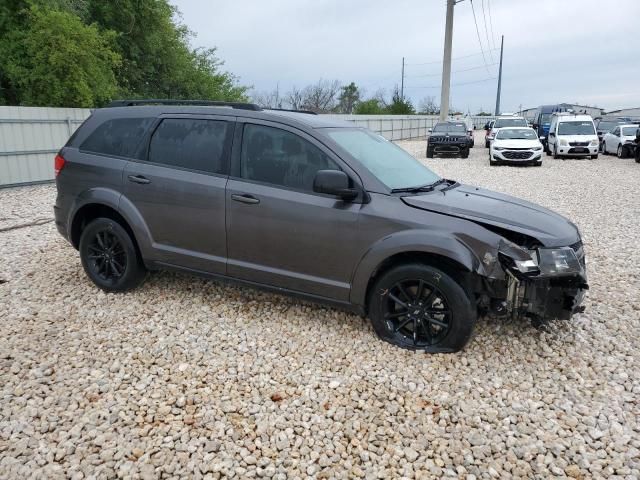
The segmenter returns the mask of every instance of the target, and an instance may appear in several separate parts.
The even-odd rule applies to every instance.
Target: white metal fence
[[[63,146],[74,131],[90,114],[90,109],[30,107],[14,107],[0,106],[0,187],[49,181],[53,180],[53,156]],[[425,138],[428,131],[438,120],[438,116],[406,115],[325,115],[328,117],[348,121],[376,132],[391,140],[401,140]],[[477,128],[481,128],[490,117],[472,117]]]
[[[61,147],[80,124],[91,112],[87,109],[31,107],[14,107],[0,106],[0,187],[21,184],[48,181],[53,179],[53,156]]]
[[[351,122],[359,126],[367,128],[379,134],[392,141],[426,138],[429,129],[433,127],[440,118],[436,115],[357,115],[332,114],[323,116]],[[495,117],[481,116],[471,116],[474,126],[478,129],[482,129],[486,123]]]

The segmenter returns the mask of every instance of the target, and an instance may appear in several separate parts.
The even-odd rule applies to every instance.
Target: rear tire
[[[369,299],[369,315],[375,332],[383,340],[403,348],[414,350],[424,350],[431,353],[455,352],[463,348],[470,339],[477,316],[474,302],[463,288],[450,276],[441,270],[424,264],[414,263],[395,267],[383,274],[376,282]]]
[[[79,248],[82,265],[88,277],[100,288],[109,292],[122,292],[134,289],[144,281],[146,270],[138,254],[133,240],[126,230],[117,222],[109,218],[96,218],[87,225],[82,232],[80,239]]]

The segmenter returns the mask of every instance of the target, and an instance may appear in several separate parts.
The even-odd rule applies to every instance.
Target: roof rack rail
[[[317,115],[317,112],[316,112],[309,110],[299,110],[293,109],[273,108],[265,108],[264,110],[278,111],[291,112],[309,114],[313,115]]]
[[[239,102],[216,101],[198,100],[157,99],[126,99],[124,100],[116,100],[107,105],[107,107],[120,107],[146,105],[186,105],[209,106],[213,106],[230,107],[235,109],[259,111],[263,109],[256,104]]]

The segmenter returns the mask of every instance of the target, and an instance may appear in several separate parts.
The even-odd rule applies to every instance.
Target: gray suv
[[[78,250],[88,277],[104,291],[122,292],[140,285],[148,270],[170,269],[228,280],[346,308],[369,317],[378,336],[401,347],[437,352],[458,351],[468,342],[478,315],[527,316],[536,324],[552,318],[567,319],[580,308],[587,287],[584,255],[579,230],[570,221],[553,212],[523,200],[440,177],[402,149],[366,129],[306,112],[263,110],[253,104],[169,101],[117,101],[111,107],[94,111],[54,159],[58,195],[54,209],[58,231]]]

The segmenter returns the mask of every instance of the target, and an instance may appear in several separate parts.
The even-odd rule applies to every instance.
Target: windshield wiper
[[[449,182],[445,179],[442,178],[432,183],[419,186],[399,188],[392,189],[390,193],[402,193],[406,192],[410,193],[421,192],[426,192],[433,191],[435,186],[443,183],[447,183]]]

